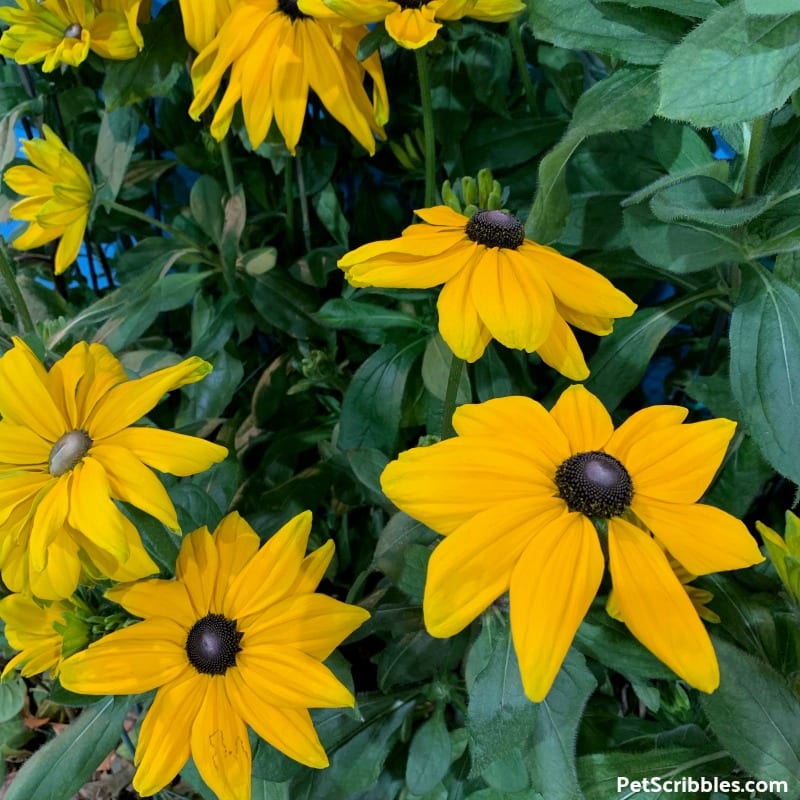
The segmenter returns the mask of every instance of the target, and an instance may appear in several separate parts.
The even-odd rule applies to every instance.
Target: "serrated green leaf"
[[[748,121],[781,107],[800,84],[800,13],[781,18],[749,16],[741,0],[737,0],[714,13],[696,28],[665,57],[661,72],[661,100],[658,114],[702,126]]]
[[[744,271],[741,294],[734,308],[730,329],[731,367],[731,386],[749,433],[765,458],[773,467],[796,483],[800,483],[800,462],[797,457],[800,447],[800,426],[793,424],[800,412],[800,373],[797,368],[800,358],[800,296],[795,289],[780,281],[771,273],[756,265]]]

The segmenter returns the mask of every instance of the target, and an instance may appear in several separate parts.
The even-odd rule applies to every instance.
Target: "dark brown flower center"
[[[64,38],[69,38],[80,39],[82,32],[82,26],[78,23],[71,23],[65,30],[63,34]]]
[[[82,429],[77,429],[68,432],[58,439],[51,449],[48,461],[48,470],[51,475],[58,477],[73,469],[86,455],[93,443],[87,432]]]
[[[286,15],[293,20],[308,18],[308,15],[304,14],[298,7],[298,0],[278,0],[278,8]]]
[[[189,661],[202,674],[221,675],[236,664],[236,654],[241,651],[240,642],[244,633],[238,631],[236,621],[228,619],[220,614],[208,614],[195,623],[189,632],[185,647]]]
[[[427,4],[430,0],[396,0],[403,9],[418,9]]]
[[[484,210],[476,212],[468,222],[465,228],[466,235],[473,241],[488,247],[516,249],[524,242],[524,226],[514,215],[498,210]]]
[[[633,496],[633,486],[629,473],[621,462],[612,456],[602,451],[588,451],[571,456],[558,467],[555,477],[555,482],[570,511],[577,511],[591,517],[610,518],[621,515],[631,503]]]

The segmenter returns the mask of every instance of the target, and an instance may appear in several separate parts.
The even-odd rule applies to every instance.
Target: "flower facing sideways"
[[[508,397],[458,408],[452,420],[458,437],[402,453],[382,474],[383,491],[399,508],[447,537],[434,550],[429,563],[423,607],[427,630],[434,636],[447,637],[460,631],[506,591],[510,592],[511,628],[526,694],[537,702],[546,696],[577,630],[599,587],[604,571],[604,554],[593,521],[603,520],[607,527],[608,563],[616,608],[633,635],[689,684],[709,693],[718,686],[719,672],[713,647],[687,591],[671,567],[666,552],[692,576],[745,567],[764,560],[742,522],[717,508],[697,502],[715,475],[736,425],[725,418],[682,425],[688,411],[678,406],[655,406],[638,411],[616,429],[601,402],[581,385],[567,388],[550,412],[528,397]]]
[[[414,212],[428,224],[411,224],[399,238],[366,244],[346,254],[338,263],[351,285],[390,288],[427,288],[444,284],[438,300],[440,334],[456,356],[471,362],[480,358],[492,337],[505,346],[537,353],[543,361],[573,380],[583,380],[590,374],[570,325],[604,336],[612,332],[614,318],[631,316],[637,306],[600,274],[550,248],[525,239],[522,223],[515,216],[499,210],[479,210],[470,219],[444,205]]]
[[[197,356],[131,381],[120,363],[104,345],[78,343],[47,372],[24,341],[14,338],[14,346],[0,358],[0,565],[4,583],[13,590],[52,600],[70,596],[80,580],[106,577],[125,582],[159,571],[142,544],[137,530],[113,501],[122,500],[150,514],[176,532],[179,528],[175,510],[166,490],[151,469],[185,477],[202,471],[226,457],[227,449],[199,438],[151,428],[131,426],[149,412],[166,392],[202,379],[212,368]]]
[[[43,63],[43,72],[52,72],[60,63],[76,67],[83,62],[91,51],[106,59],[117,60],[133,59],[143,47],[143,40],[137,24],[141,0],[16,0],[18,8],[11,6],[0,7],[0,20],[10,25],[0,40],[0,55],[8,56],[20,64]]]
[[[365,610],[314,592],[333,556],[332,540],[305,557],[311,525],[311,512],[304,512],[287,523],[259,550],[259,536],[235,513],[227,515],[212,535],[203,527],[185,538],[178,558],[175,580],[149,580],[113,588],[106,595],[144,620],[107,636],[63,663],[60,676],[64,687],[83,693],[137,693],[157,688],[156,697],[141,726],[135,757],[134,789],[148,797],[166,785],[192,756],[204,780],[220,800],[250,800],[251,756],[247,725],[266,741],[300,763],[321,769],[329,763],[315,730],[307,708],[353,706],[354,698],[322,662],[336,646],[370,616]]]
[[[213,40],[199,53],[192,68],[195,97],[188,111],[194,120],[212,103],[228,69],[230,73],[224,93],[211,124],[211,133],[219,141],[225,136],[231,124],[236,104],[241,100],[244,122],[251,145],[256,148],[264,141],[274,118],[290,153],[295,153],[307,111],[309,90],[314,91],[329,114],[344,126],[371,154],[375,152],[375,134],[384,139],[383,124],[388,120],[388,99],[379,54],[374,53],[360,62],[356,56],[359,42],[368,31],[364,26],[341,27],[336,18],[319,0],[239,0]],[[367,74],[373,82],[373,103],[369,98],[363,83]]]
[[[33,249],[56,239],[60,239],[55,256],[55,274],[62,274],[77,258],[86,228],[92,196],[92,184],[84,167],[48,126],[43,125],[44,138],[23,141],[22,148],[32,165],[13,166],[6,170],[4,177],[6,183],[13,191],[28,196],[13,205],[10,210],[11,219],[28,222],[27,228],[12,241],[15,248],[22,250]]]

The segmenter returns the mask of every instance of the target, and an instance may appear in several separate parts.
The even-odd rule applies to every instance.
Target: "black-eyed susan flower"
[[[22,148],[31,164],[14,166],[5,171],[4,180],[12,190],[27,197],[11,206],[10,213],[11,219],[27,222],[27,227],[12,241],[15,248],[22,250],[33,249],[60,238],[55,255],[54,273],[62,274],[76,259],[85,233],[93,190],[88,174],[78,159],[68,150],[60,139],[48,126],[43,125],[44,138],[23,141]]]
[[[443,22],[457,20],[468,17],[491,22],[504,22],[514,18],[524,11],[525,7],[523,0],[396,0],[325,0],[326,5],[352,22],[362,24],[384,21],[387,33],[401,46],[410,49],[417,49],[423,47],[435,38]]]
[[[204,780],[220,800],[243,800],[250,797],[251,754],[246,725],[286,755],[303,764],[321,769],[329,763],[307,708],[354,706],[354,697],[323,663],[337,645],[370,616],[365,610],[314,592],[335,551],[332,540],[305,557],[311,522],[311,512],[303,512],[285,525],[259,550],[259,537],[235,512],[226,517],[212,535],[203,527],[185,538],[176,565],[176,580],[150,580],[113,588],[106,595],[143,620],[107,636],[64,662],[59,676],[64,686],[77,692],[122,694],[159,690],[141,726],[135,757],[134,789],[148,797],[166,785],[192,756]]]
[[[49,670],[53,676],[57,675],[62,659],[76,652],[85,646],[88,641],[88,627],[75,612],[83,605],[76,598],[59,601],[36,601],[30,597],[19,594],[12,594],[0,600],[0,617],[5,625],[4,631],[6,639],[13,649],[20,651],[6,665],[2,674],[3,678],[17,668],[24,677],[35,675]]]
[[[341,27],[321,0],[239,0],[211,43],[200,52],[192,67],[195,96],[188,112],[196,120],[213,100],[229,68],[228,82],[211,124],[211,134],[220,141],[230,128],[235,106],[240,100],[247,134],[253,147],[259,146],[264,140],[274,119],[290,152],[294,155],[306,115],[309,90],[314,91],[330,115],[342,124],[372,154],[375,150],[375,135],[385,137],[382,126],[388,118],[388,100],[379,54],[375,53],[360,62],[356,55],[359,42],[368,31],[364,26]],[[366,74],[373,80],[373,99],[372,103],[363,84]]]
[[[16,0],[18,6],[0,6],[0,19],[10,26],[0,38],[0,55],[8,56],[20,64],[42,63],[43,72],[51,72],[61,64],[77,66],[83,62],[91,51],[106,59],[125,60],[134,58],[143,47],[143,40],[137,22],[141,0]]]
[[[603,521],[607,530],[608,563],[616,604],[630,632],[679,676],[702,691],[712,692],[720,680],[713,646],[686,591],[670,565],[665,550],[690,573],[697,575],[749,566],[763,560],[755,542],[741,522],[720,509],[697,502],[717,472],[736,424],[730,420],[717,419],[682,425],[688,410],[675,406],[655,406],[636,412],[616,430],[603,404],[582,386],[569,387],[550,411],[526,397],[510,397],[459,407],[452,420],[458,437],[400,454],[383,472],[382,485],[386,495],[404,511],[447,537],[433,550],[428,569],[423,605],[426,628],[433,636],[448,637],[461,630],[502,594],[509,590],[511,628],[526,694],[536,702],[546,697],[578,627],[599,588],[604,569],[604,553],[594,522]]]
[[[0,565],[4,582],[11,590],[53,600],[71,596],[81,578],[109,577],[119,581],[133,580],[159,571],[143,546],[137,531],[113,500],[130,503],[177,531],[179,527],[175,509],[165,489],[151,468],[183,477],[203,471],[226,456],[225,448],[198,438],[148,427],[133,427],[168,391],[201,380],[212,368],[197,356],[131,381],[120,363],[104,345],[78,343],[47,372],[24,341],[14,338],[14,346],[0,358]]]
[[[366,244],[346,254],[338,263],[351,285],[393,288],[427,288],[445,284],[438,298],[439,332],[456,356],[471,362],[480,358],[492,337],[506,346],[537,353],[543,361],[573,380],[583,380],[590,374],[579,345],[569,325],[603,336],[612,332],[614,318],[630,316],[637,306],[600,274],[552,249],[524,238],[523,224],[514,216],[501,210],[480,210],[469,218],[444,205],[414,212],[427,224],[411,224],[399,238]]]

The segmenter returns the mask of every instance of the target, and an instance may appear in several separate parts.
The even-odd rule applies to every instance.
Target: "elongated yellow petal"
[[[39,465],[45,468],[52,448],[52,443],[44,439],[32,429],[0,420],[0,463],[5,463],[19,465]]]
[[[463,236],[469,219],[465,216],[455,211],[448,206],[444,205],[440,205],[429,208],[415,209],[415,215],[426,222],[432,225],[452,228],[460,230]]]
[[[214,609],[223,608],[225,596],[232,582],[261,546],[259,537],[242,517],[236,512],[232,512],[223,519],[215,530],[212,538],[218,554],[217,578],[214,588]]]
[[[512,572],[510,587],[510,614],[513,639],[526,695],[536,702],[543,700],[549,691],[571,644],[578,627],[593,601],[603,576],[604,560],[596,532],[589,519],[578,513],[569,513],[539,528],[519,558]]]
[[[676,560],[695,576],[713,572],[747,567],[764,560],[753,538],[741,521],[721,510],[710,505],[669,503],[635,494],[632,504],[633,512],[648,526]]]
[[[472,363],[480,358],[492,337],[491,333],[481,319],[472,295],[471,285],[472,271],[469,263],[446,282],[440,293],[437,303],[439,318],[439,329],[442,337],[456,357]]]
[[[512,572],[521,554],[542,527],[566,512],[563,502],[555,498],[532,498],[507,502],[475,515],[437,545],[429,561],[423,604],[425,624],[430,635],[441,637],[453,636],[464,628],[509,588]]]
[[[687,594],[672,570],[663,552],[647,534],[618,517],[609,521],[609,563],[616,599],[627,627],[647,648],[691,685],[705,692],[712,692],[719,684],[719,670],[715,654],[709,638]]]
[[[43,571],[47,563],[48,549],[52,541],[65,525],[70,509],[70,499],[72,479],[72,475],[64,475],[51,485],[44,488],[38,500],[30,530],[30,538],[28,544],[30,549],[31,569],[35,571]]]
[[[603,449],[613,433],[613,423],[610,416],[600,400],[582,386],[574,385],[564,391],[550,412],[552,416],[567,437],[573,454]]]
[[[335,546],[333,540],[328,540],[319,548],[305,557],[302,563],[297,578],[288,593],[292,594],[303,594],[315,591],[326,572],[335,552]]]
[[[604,449],[623,463],[627,465],[630,450],[641,438],[657,431],[663,432],[668,428],[679,425],[685,420],[689,410],[683,407],[667,405],[656,405],[638,411],[631,415],[612,435]]]
[[[208,529],[204,527],[191,532],[183,541],[176,563],[176,578],[184,584],[197,619],[203,618],[212,609],[214,590],[218,572],[219,556]],[[213,609],[216,614],[219,609]]]
[[[197,614],[193,607],[184,582],[160,579],[150,579],[114,586],[105,593],[106,597],[119,604],[132,614],[143,619],[163,616],[167,613],[188,631],[197,620]]]
[[[440,23],[436,22],[432,13],[424,7],[417,9],[412,8],[398,9],[385,17],[386,30],[393,39],[404,48],[415,49],[422,48],[436,37],[438,30],[442,27]]]
[[[571,380],[584,381],[589,375],[589,370],[574,334],[561,316],[556,312],[553,317],[552,323],[549,334],[536,351],[542,361],[555,369],[560,373]]]

